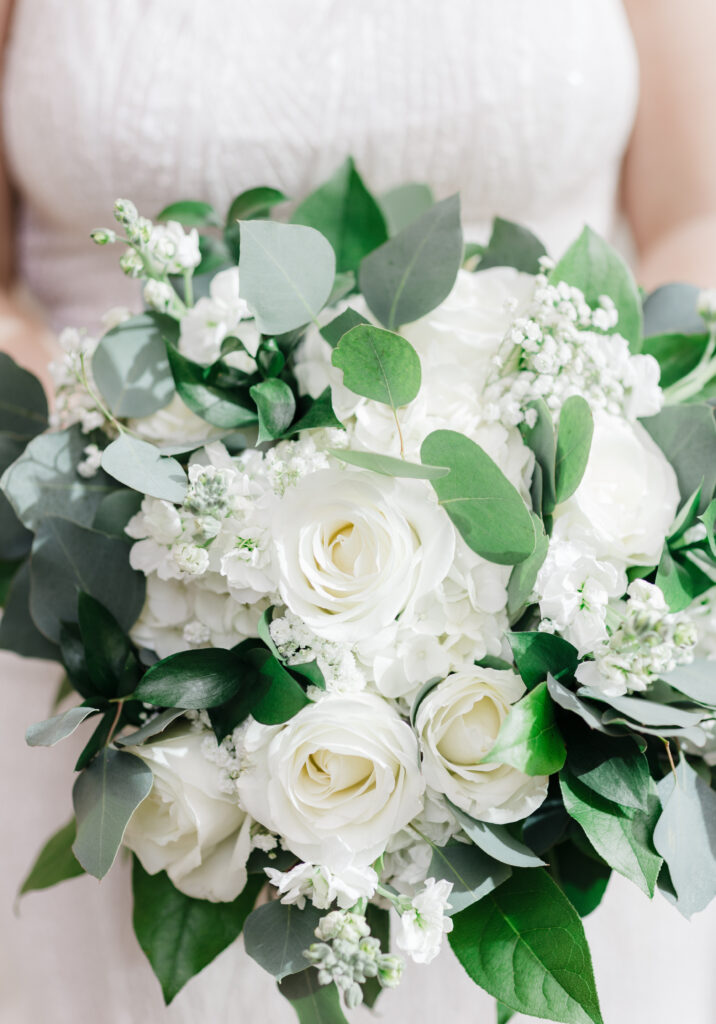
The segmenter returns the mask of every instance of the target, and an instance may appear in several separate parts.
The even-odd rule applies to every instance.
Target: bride
[[[128,195],[150,217],[174,198],[204,198],[222,210],[238,191],[264,183],[297,198],[306,194],[350,153],[376,193],[408,180],[427,181],[439,198],[460,190],[468,236],[482,241],[495,214],[528,224],[557,256],[585,221],[635,254],[638,280],[646,289],[673,279],[716,284],[716,67],[712,56],[716,11],[709,0],[588,0],[252,0],[71,0],[0,0],[0,36],[4,37],[3,156],[0,169],[0,346],[42,375],[52,352],[48,325],[96,327],[108,306],[140,304],[135,286],[116,272],[114,252],[92,247],[88,232],[108,220],[115,197]],[[26,724],[45,717],[59,676],[52,665],[0,656],[4,679],[2,729],[3,842],[0,1019],[5,1024],[101,1021],[105,1024],[190,1024],[294,1020],[293,1011],[237,943],[188,985],[169,1010],[131,934],[130,888],[120,866],[99,887],[86,877],[24,899],[17,919],[9,915],[14,895],[39,846],[69,815],[72,750],[26,751],[22,740]],[[586,923],[607,1024],[645,1024],[670,1019],[709,1024],[716,995],[710,952],[716,937],[716,913],[706,913],[689,925],[661,899],[649,906],[635,888],[614,877],[602,905]],[[493,1001],[472,984],[447,951],[436,968],[411,971],[399,991],[383,995],[376,1014],[396,1021],[449,1019],[456,1024],[494,1020]],[[32,296],[33,315],[17,298],[19,289]]]

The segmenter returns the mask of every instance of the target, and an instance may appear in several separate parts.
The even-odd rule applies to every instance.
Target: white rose
[[[369,865],[383,852],[389,839],[421,810],[424,784],[418,765],[417,741],[411,729],[383,698],[364,693],[352,695],[328,694],[317,703],[304,708],[283,727],[267,727],[252,722],[244,737],[245,762],[238,783],[241,800],[248,811],[270,830],[282,836],[285,845],[304,860],[340,873],[346,866],[346,850],[354,866]]]
[[[307,475],[294,487],[289,489],[277,508],[272,529],[279,570],[279,587],[284,603],[318,635],[330,640],[355,642],[368,637],[389,624],[414,601],[441,583],[451,565],[455,544],[455,532],[446,514],[431,498],[422,482],[391,479],[367,472],[331,469]]]
[[[607,558],[620,567],[639,564],[650,565],[658,563],[666,535],[676,513],[680,500],[676,475],[664,454],[641,425],[604,412],[596,412],[594,418],[594,433],[588,462],[582,481],[574,494],[555,510],[553,537],[587,543],[598,559]]]
[[[452,674],[428,693],[419,706],[416,721],[423,757],[423,773],[428,785],[444,795],[474,818],[498,824],[520,820],[537,808],[546,797],[548,778],[540,776],[529,776],[508,765],[481,762],[495,743],[500,727],[510,708],[524,693],[526,687],[513,671],[473,667]]]
[[[202,747],[206,740],[216,742],[210,732],[195,732],[181,726],[155,742],[126,749],[149,764],[154,776],[154,784],[149,795],[132,815],[124,837],[124,844],[135,853],[149,874],[166,871],[174,885],[189,896],[214,902],[233,901],[247,884],[246,863],[250,850],[250,819],[238,805],[237,798],[222,790],[220,769],[203,752]]]

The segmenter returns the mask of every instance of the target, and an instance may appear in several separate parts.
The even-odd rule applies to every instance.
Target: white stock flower
[[[529,776],[506,764],[481,763],[494,744],[501,725],[511,707],[526,691],[521,679],[511,670],[498,670],[474,666],[451,675],[432,689],[420,703],[415,724],[421,745],[423,774],[428,785],[444,795],[474,818],[498,824],[520,820],[537,808],[546,797],[548,778],[540,776]]]
[[[415,600],[441,583],[451,564],[455,542],[453,525],[420,481],[393,480],[370,473],[335,469],[312,474],[287,491],[274,516],[272,532],[279,568],[279,587],[284,603],[318,635],[336,641],[358,641],[368,637],[389,624]]]
[[[237,330],[241,321],[251,316],[249,307],[239,295],[239,272],[236,266],[215,274],[209,286],[209,296],[200,298],[181,320],[180,327],[179,350],[186,357],[203,365],[209,365],[219,358],[223,339]],[[227,357],[227,362],[249,372],[256,369],[250,356],[254,356],[260,339],[253,323],[242,325],[241,338],[250,350],[237,365],[236,352]]]
[[[238,785],[242,803],[257,820],[283,837],[283,845],[307,862],[323,865],[339,873],[346,863],[346,850],[352,866],[368,866],[383,852],[390,837],[405,825],[421,810],[424,784],[419,770],[417,744],[412,730],[383,698],[364,693],[352,695],[329,694],[301,711],[280,728],[251,723],[244,736],[244,759]]]
[[[201,748],[208,738],[216,744],[213,735],[182,726],[173,729],[154,742],[126,749],[146,762],[152,770],[155,779],[150,794],[133,813],[124,836],[124,844],[136,854],[148,874],[166,871],[174,885],[189,896],[216,902],[232,901],[246,885],[246,863],[250,850],[250,819],[239,807],[235,796],[228,795],[223,789],[220,769],[205,756]]]
[[[553,536],[590,546],[598,560],[608,559],[620,568],[632,565],[653,565],[658,563],[666,535],[679,506],[679,491],[675,472],[665,456],[641,425],[603,412],[594,415],[594,432],[587,466],[581,482],[574,494],[555,510]]]
[[[449,906],[449,898],[454,884],[444,879],[437,881],[433,878],[427,878],[423,889],[412,899],[412,907],[400,914],[395,941],[398,948],[409,955],[415,963],[429,964],[439,953],[444,935],[448,934],[453,928],[453,920],[444,913]]]
[[[295,904],[302,910],[308,898],[316,909],[328,909],[335,900],[341,909],[349,909],[361,898],[368,899],[372,896],[378,883],[378,876],[371,866],[353,866],[348,863],[338,872],[331,871],[326,866],[307,863],[300,863],[285,873],[269,867],[264,869],[272,885],[276,887],[281,895],[281,902],[285,904]]]

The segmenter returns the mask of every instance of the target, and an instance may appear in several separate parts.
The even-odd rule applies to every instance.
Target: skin
[[[716,7],[711,0],[624,0],[635,38],[641,66],[641,98],[634,131],[624,162],[622,180],[623,202],[637,248],[637,279],[648,290],[668,281],[686,280],[707,288],[716,285],[716,108],[716,64],[711,53],[716,32]],[[0,327],[0,347],[45,379],[49,348],[46,330],[13,300],[14,268],[14,199],[3,157],[0,151]],[[2,54],[14,0],[0,0],[0,76],[2,72]]]

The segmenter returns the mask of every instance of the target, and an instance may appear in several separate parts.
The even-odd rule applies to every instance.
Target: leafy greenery
[[[550,674],[556,677],[565,674],[573,674],[578,664],[578,652],[569,642],[558,636],[540,631],[507,633],[508,639],[518,671],[528,689],[532,689]]]
[[[651,355],[657,359],[661,370],[660,381],[661,387],[666,388],[680,380],[695,368],[704,353],[709,337],[706,333],[690,335],[671,333],[669,334],[659,334],[645,339],[642,349],[642,353]]]
[[[46,429],[48,422],[48,411],[47,400],[41,384],[33,374],[19,366],[8,354],[0,352],[0,431],[5,439],[17,442],[26,443]]]
[[[444,879],[452,883],[453,887],[450,895],[447,913],[451,916],[463,910],[473,903],[482,899],[490,892],[505,881],[511,875],[511,868],[506,864],[490,857],[479,848],[468,844],[451,841],[445,846],[432,846],[433,853],[427,876],[437,879]]]
[[[681,406],[665,406],[657,415],[640,420],[642,424],[665,455],[676,473],[682,500],[686,500],[701,486],[701,498],[699,511],[703,512],[713,496],[716,485],[716,425],[713,407],[697,404]]]
[[[353,308],[349,307],[328,323],[322,327],[320,332],[323,338],[334,348],[337,346],[343,336],[348,333],[351,329],[361,324],[367,324],[368,322],[364,316],[353,309]]]
[[[551,414],[544,400],[539,399],[528,406],[535,414],[535,422],[531,427],[524,421],[519,428],[525,443],[534,453],[536,462],[535,475],[533,479],[532,497],[534,508],[544,516],[549,516],[553,512],[556,501],[555,463],[556,453],[554,427]]]
[[[507,610],[511,622],[515,622],[525,610],[533,594],[538,574],[547,554],[549,543],[542,519],[533,512],[531,514],[535,530],[536,541],[534,550],[528,558],[514,566],[508,584],[508,592]]]
[[[26,732],[26,741],[29,746],[52,746],[71,735],[86,718],[96,712],[97,708],[80,706],[71,708],[64,712],[45,720],[29,726]]]
[[[165,1002],[170,1003],[187,982],[197,974],[238,937],[264,883],[262,877],[250,877],[242,893],[232,902],[212,902],[187,896],[174,887],[165,873],[149,875],[135,857],[133,872],[134,911],[133,921],[136,937],[161,986]]]
[[[124,321],[102,336],[92,357],[92,375],[110,411],[117,417],[146,417],[166,406],[174,394],[174,384],[167,357],[165,341],[175,341],[178,335],[178,325],[170,316],[154,312],[148,312]]]
[[[513,267],[518,270],[530,274],[538,274],[540,257],[546,254],[546,249],[536,236],[527,229],[513,222],[497,217],[493,220],[491,237],[477,267],[478,272],[492,267],[503,266]]]
[[[359,285],[368,305],[379,321],[390,330],[396,330],[400,325],[412,322],[427,314],[445,299],[454,284],[462,259],[462,232],[460,222],[459,197],[453,196],[430,207],[424,214],[367,256],[360,265]]]
[[[157,216],[158,221],[176,221],[187,227],[219,226],[220,222],[214,208],[207,202],[192,200],[183,200],[171,204],[163,208]]]
[[[161,455],[156,446],[122,432],[119,437],[107,446],[102,453],[101,464],[106,473],[125,485],[142,494],[179,504],[185,496],[188,484],[185,471],[176,459]]]
[[[470,548],[489,561],[501,564],[513,564],[523,561],[531,555],[536,545],[535,527],[530,512],[516,489],[482,448],[462,434],[449,430],[439,430],[431,433],[422,443],[420,461],[429,466],[444,466],[450,469],[449,475],[431,481],[441,504]]]
[[[401,459],[372,452],[343,449],[329,449],[330,453],[336,458],[348,464],[373,471],[379,474],[391,477],[431,479],[435,479],[445,476],[450,471],[447,467],[429,466],[411,462]]]
[[[0,649],[13,651],[23,656],[53,661],[59,661],[59,648],[39,631],[30,613],[30,565],[29,560],[23,563],[13,577],[0,621]]]
[[[456,916],[449,941],[458,959],[474,981],[511,1010],[571,1024],[603,1024],[598,1002],[589,950],[579,916],[556,884],[543,869],[517,871],[497,889]]]
[[[318,980],[318,971],[312,967],[295,974],[290,975],[278,984],[279,991],[292,1005],[297,1015],[299,1024],[348,1024],[341,1008],[339,995],[335,984],[321,985]],[[378,982],[370,978],[368,984]]]
[[[240,254],[240,221],[266,217],[274,207],[286,201],[287,197],[280,191],[273,188],[260,186],[245,191],[239,194],[232,200],[227,213],[224,231],[224,242],[235,264],[239,262]]]
[[[645,339],[671,334],[690,335],[702,333],[704,329],[704,322],[697,311],[699,288],[693,285],[678,283],[670,283],[658,288],[645,299],[643,306]],[[644,351],[648,351],[645,344]]]
[[[275,900],[256,908],[247,918],[244,928],[245,951],[267,971],[279,980],[305,969],[307,962],[302,952],[316,941],[314,933],[322,914],[309,903],[301,910],[295,905],[287,905]]]
[[[274,378],[270,378],[250,387],[250,393],[258,409],[259,431],[257,443],[281,437],[287,430],[293,419],[296,408],[296,401],[292,390],[285,381]]]
[[[564,742],[556,725],[553,705],[547,689],[547,683],[541,682],[512,707],[502,724],[495,745],[484,758],[484,762],[509,764],[529,775],[548,775],[559,770],[564,764],[566,753]]]
[[[362,324],[355,327],[342,337],[332,354],[332,364],[343,371],[343,383],[350,390],[357,394],[389,406],[395,410],[412,402],[419,392],[421,381],[421,366],[419,357],[411,345],[398,335],[367,324]]]
[[[426,213],[434,203],[434,196],[428,185],[420,183],[407,183],[396,187],[383,194],[379,200],[388,228],[390,237],[396,235]]]
[[[187,709],[208,709],[222,704],[233,696],[241,684],[242,661],[234,652],[219,648],[213,649],[208,648],[181,652],[167,657],[157,662],[147,670],[133,694],[134,698],[157,706]]]
[[[41,890],[83,874],[84,870],[73,854],[72,849],[76,834],[76,824],[73,818],[69,823],[52,836],[43,847],[19,890],[20,895],[32,891]]]
[[[544,862],[528,847],[513,836],[507,827],[473,819],[453,803],[448,801],[451,810],[463,830],[476,846],[489,856],[502,863],[521,868],[544,866]]]
[[[559,504],[569,498],[577,489],[586,468],[590,450],[593,432],[593,418],[588,404],[585,399],[577,394],[566,399],[561,409],[557,442],[555,464],[555,503]]]
[[[212,382],[215,371],[213,367],[205,367],[190,360],[171,345],[167,347],[168,357],[178,394],[190,410],[214,426],[229,430],[257,422],[257,412],[247,388],[229,388],[218,386]]]
[[[568,768],[576,780],[604,798],[625,808],[647,811],[651,802],[652,784],[647,760],[631,737],[611,738],[596,735],[588,729],[583,728],[572,734],[569,747]]]

